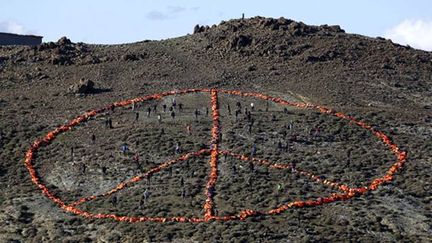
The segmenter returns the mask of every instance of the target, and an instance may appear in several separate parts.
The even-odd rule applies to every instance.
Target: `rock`
[[[92,55],[88,55],[86,56],[82,59],[81,64],[85,64],[83,65],[90,64],[97,64],[101,62],[101,60],[97,57]]]
[[[65,37],[61,37],[57,42],[58,45],[63,45],[61,46],[65,45],[69,45],[72,44],[71,40],[64,36]]]
[[[247,67],[247,71],[255,71],[257,69],[255,65],[251,65]]]
[[[126,61],[136,61],[140,59],[134,54],[125,54],[121,56],[121,60]]]
[[[198,33],[204,32],[208,30],[209,30],[209,26],[201,26],[197,24],[198,25],[195,25],[193,33],[195,34]]]
[[[86,79],[80,79],[79,83],[77,84],[72,85],[69,87],[69,91],[72,93],[79,94],[87,94],[91,93],[95,91],[94,86],[94,82],[90,80]]]
[[[339,33],[345,33],[345,29],[344,31],[339,25],[321,25],[320,28],[322,30],[330,32]]]
[[[52,55],[50,61],[51,64],[56,65],[66,65],[71,63],[69,59],[68,57],[67,59],[67,57],[63,55],[58,55],[58,54],[56,55]]]
[[[283,18],[285,17],[280,17],[277,21],[278,24],[281,25],[288,25],[293,22],[293,20],[287,19]]]
[[[236,36],[230,39],[230,47],[233,49],[237,49],[245,47],[251,44],[252,43],[252,39],[250,37],[243,35],[238,35],[240,36]]]
[[[195,25],[193,32],[193,34],[199,33],[200,29],[200,27],[197,23],[197,25]]]
[[[1,64],[9,59],[9,57],[1,56],[0,57],[0,64]]]
[[[393,68],[390,64],[386,63],[383,63],[381,66],[382,69],[393,69]]]

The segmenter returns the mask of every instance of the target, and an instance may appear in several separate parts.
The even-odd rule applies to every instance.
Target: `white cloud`
[[[185,11],[186,9],[186,8],[179,6],[168,6],[167,9],[173,14],[179,13]]]
[[[148,12],[146,15],[147,18],[153,20],[164,20],[169,18],[169,15],[166,14],[160,11],[154,10],[155,11]]]
[[[164,20],[171,19],[177,17],[177,15],[187,10],[186,8],[179,6],[167,6],[164,10],[160,11],[158,10],[154,10],[147,13],[146,16],[148,19],[155,20]]]
[[[27,32],[23,25],[20,24],[12,21],[2,21],[4,22],[0,22],[0,32],[14,33],[17,34],[26,34]]]
[[[385,33],[385,37],[388,38],[397,43],[405,45],[409,45],[415,48],[421,49],[429,51],[432,51],[432,21],[418,20],[405,20]]]

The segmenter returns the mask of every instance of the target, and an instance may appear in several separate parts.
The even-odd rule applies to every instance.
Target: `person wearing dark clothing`
[[[86,170],[86,165],[87,164],[83,163],[81,165],[81,173],[84,174],[85,174]]]
[[[252,118],[251,114],[249,111],[246,115],[246,120],[250,122]]]
[[[121,146],[121,150],[124,155],[129,151],[128,145],[125,143]]]
[[[139,118],[139,112],[136,112],[135,117],[135,121],[137,122]]]
[[[181,143],[179,142],[178,141],[175,147],[175,152],[176,154],[180,154],[181,152]]]
[[[232,172],[233,176],[236,176],[237,174],[237,169],[235,165],[232,165]]]
[[[151,184],[151,179],[152,175],[150,173],[147,177],[147,183],[149,187]]]
[[[133,159],[136,164],[140,164],[139,163],[140,158],[138,153],[136,153],[133,157]]]
[[[162,108],[163,106],[163,112],[165,113],[166,112],[166,108],[167,108],[166,104],[163,104]]]
[[[107,121],[108,128],[112,129],[113,127],[112,123],[112,119],[110,117]]]
[[[106,175],[107,173],[107,168],[104,166],[102,166],[101,170],[103,175]]]
[[[199,112],[198,109],[195,109],[194,116],[195,114],[195,120],[199,120],[198,119]]]
[[[181,103],[178,104],[179,110],[179,111],[183,111],[183,104]]]
[[[277,147],[279,151],[281,151],[283,147],[282,144],[283,143],[279,140],[277,144]]]
[[[91,140],[93,144],[95,144],[96,136],[93,134],[92,133]]]
[[[114,207],[116,207],[118,203],[117,195],[113,195],[111,199],[111,202]]]
[[[143,209],[145,202],[144,196],[142,196],[139,202],[139,210],[143,210]]]
[[[182,200],[183,199],[187,198],[186,197],[186,189],[183,185],[181,193]]]
[[[143,194],[145,202],[146,201],[149,199],[150,195],[150,193],[147,188],[146,188]]]
[[[229,104],[228,103],[227,108],[229,115],[231,115],[231,108]]]
[[[172,107],[175,109],[177,105],[176,99],[174,97],[172,100]]]
[[[297,142],[298,140],[298,135],[297,134],[293,134],[292,136],[291,134],[289,141],[292,142]]]
[[[257,149],[255,144],[254,143],[251,151],[251,157],[254,157],[256,155]]]
[[[240,110],[236,110],[235,113],[236,122],[238,119],[238,115],[242,112]]]
[[[237,109],[240,109],[241,111],[242,106],[240,102],[238,101],[236,104]]]
[[[290,165],[292,172],[295,172],[296,168],[296,161],[295,163],[294,161],[290,163]]]
[[[151,113],[151,107],[148,107],[147,110],[147,117],[149,117]]]
[[[175,117],[175,112],[173,111],[172,110],[171,115],[171,116],[174,121]]]

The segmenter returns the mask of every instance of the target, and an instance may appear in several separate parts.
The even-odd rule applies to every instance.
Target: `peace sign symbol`
[[[212,89],[187,89],[185,90],[166,92],[118,102],[112,104],[103,108],[86,112],[64,125],[60,126],[34,142],[26,153],[25,164],[35,185],[50,199],[65,211],[88,218],[101,219],[112,219],[127,222],[143,222],[147,221],[158,222],[205,222],[213,220],[226,221],[241,220],[258,215],[272,215],[279,214],[291,208],[311,207],[342,200],[346,200],[377,189],[379,185],[391,181],[396,173],[406,161],[407,153],[399,148],[388,136],[369,125],[352,117],[322,106],[303,103],[291,102],[259,93]],[[211,113],[212,121],[210,148],[184,154],[174,159],[165,162],[117,185],[104,193],[83,198],[71,203],[65,202],[48,189],[39,176],[34,166],[34,159],[39,149],[51,143],[59,134],[64,133],[95,116],[118,107],[122,107],[141,102],[161,99],[168,96],[202,92],[210,94]],[[315,110],[321,113],[349,121],[351,124],[367,130],[384,143],[387,147],[396,157],[395,163],[387,170],[385,174],[369,182],[368,186],[353,188],[341,183],[325,179],[310,172],[295,167],[290,164],[283,164],[273,163],[267,160],[234,153],[220,148],[220,135],[221,127],[220,120],[219,93],[245,97],[250,97],[276,103],[285,106],[291,106],[303,109]],[[188,160],[194,157],[204,156],[205,155],[211,156],[208,162],[210,170],[205,187],[205,202],[203,206],[204,214],[200,217],[187,217],[181,216],[171,217],[123,216],[111,213],[93,213],[78,208],[80,204],[114,194],[130,186],[174,165]],[[252,209],[247,209],[231,215],[219,216],[215,214],[216,206],[214,202],[215,189],[218,179],[218,163],[221,155],[230,156],[243,161],[282,170],[289,170],[311,180],[340,191],[325,197],[300,201],[292,201],[266,211],[260,211]]]

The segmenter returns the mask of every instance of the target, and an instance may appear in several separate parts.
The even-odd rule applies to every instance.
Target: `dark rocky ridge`
[[[189,239],[200,241],[230,240],[235,239],[246,241],[278,241],[289,239],[296,241],[334,241],[351,238],[361,241],[429,241],[431,233],[431,206],[432,97],[432,53],[396,44],[388,40],[345,33],[339,26],[311,26],[284,18],[276,19],[256,17],[251,19],[230,20],[211,27],[197,26],[192,35],[160,41],[146,41],[121,45],[91,45],[73,42],[64,37],[56,43],[45,43],[36,47],[0,47],[0,186],[5,189],[0,193],[0,240],[5,241],[12,240],[61,241],[96,240],[93,232],[106,241],[138,241],[142,239],[161,241]],[[350,201],[301,210],[295,210],[257,222],[250,220],[243,222],[199,224],[119,224],[103,221],[87,220],[64,213],[43,197],[31,182],[22,162],[24,152],[32,141],[64,122],[91,108],[97,108],[114,101],[169,90],[195,87],[212,87],[262,92],[330,106],[371,123],[387,133],[409,153],[409,160],[405,168],[392,183],[371,194]],[[107,91],[89,93],[84,96],[68,95],[69,88],[82,78],[93,81],[97,87]],[[48,167],[63,159],[48,156],[44,165]],[[306,114],[302,119],[314,121],[314,114]],[[89,136],[86,131],[78,136]],[[344,216],[336,217],[334,211]]]

